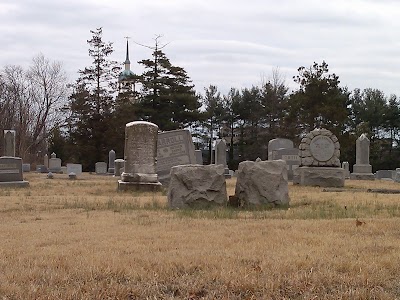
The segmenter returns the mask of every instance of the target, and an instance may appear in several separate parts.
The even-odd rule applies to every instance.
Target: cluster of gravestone
[[[180,130],[158,133],[158,126],[152,123],[140,121],[127,123],[125,130],[125,141],[124,168],[118,183],[118,191],[134,190],[155,191],[161,188],[161,181],[168,186],[168,203],[172,208],[193,207],[203,207],[213,205],[222,205],[227,204],[226,178],[230,177],[230,173],[226,163],[226,143],[222,140],[217,142],[215,158],[217,164],[203,165],[195,151],[189,130]],[[239,202],[244,205],[281,204],[287,204],[289,201],[286,163],[280,159],[276,161],[246,161],[240,163],[237,173],[237,181],[235,194]]]
[[[75,179],[82,174],[82,164],[68,163],[67,162],[66,166],[62,166],[62,162],[60,158],[57,158],[57,155],[53,152],[49,158],[47,154],[44,155],[43,161],[43,165],[36,165],[36,171],[40,173],[47,173],[47,179],[53,179],[55,174],[68,174],[69,179]]]

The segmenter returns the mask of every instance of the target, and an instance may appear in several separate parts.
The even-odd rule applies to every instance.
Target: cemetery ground
[[[359,189],[376,188],[400,189],[399,184],[385,181],[346,181],[346,192],[322,192],[322,188],[289,185],[290,207],[250,209],[224,207],[202,210],[172,210],[167,208],[166,192],[153,193],[117,193],[117,178],[84,174],[76,181],[68,180],[66,175],[56,175],[53,180],[45,179],[46,174],[25,173],[25,179],[31,183],[29,189],[0,189],[0,255],[0,299],[395,299],[400,297],[400,229],[400,195],[369,193]],[[234,195],[235,178],[227,180],[228,195]]]

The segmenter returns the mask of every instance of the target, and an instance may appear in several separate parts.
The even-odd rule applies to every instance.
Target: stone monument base
[[[121,180],[118,180],[118,191],[146,191],[153,192],[160,191],[162,186],[163,185],[159,182],[155,183],[135,182],[125,182]]]
[[[341,168],[335,167],[299,167],[294,170],[294,174],[293,183],[305,186],[333,187],[343,187],[345,180],[345,170]]]
[[[370,173],[351,173],[350,175],[350,179],[353,180],[375,180],[375,178],[374,174]]]
[[[9,182],[0,182],[0,187],[29,187],[29,182],[27,181],[13,181]]]

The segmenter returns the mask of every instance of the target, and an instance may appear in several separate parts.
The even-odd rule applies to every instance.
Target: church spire
[[[125,66],[125,70],[130,70],[130,66],[129,53],[129,48],[128,41],[129,37],[124,37],[127,39],[126,48],[126,55]]]

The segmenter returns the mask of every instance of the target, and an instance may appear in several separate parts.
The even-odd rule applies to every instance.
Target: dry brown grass
[[[61,175],[52,181],[39,174],[28,174],[30,189],[0,189],[0,299],[396,299],[400,298],[400,268],[398,263],[400,254],[399,207],[400,195],[386,195],[352,191],[327,193],[318,188],[290,186],[291,206],[287,208],[266,208],[255,210],[224,208],[206,210],[168,210],[165,194],[116,193],[116,179],[85,174],[80,180],[70,181]],[[398,184],[382,181],[346,181],[348,189],[367,188],[400,188]],[[235,180],[228,181],[228,194],[233,195]],[[356,218],[366,223],[357,227]]]

